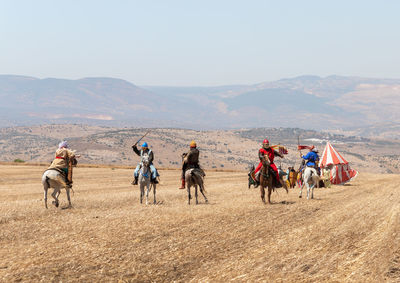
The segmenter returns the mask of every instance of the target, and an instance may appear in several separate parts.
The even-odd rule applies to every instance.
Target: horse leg
[[[142,205],[143,202],[144,190],[144,186],[140,181],[140,202]]]
[[[315,185],[314,183],[311,188],[311,199],[313,199],[313,193]]]
[[[187,185],[188,199],[188,205],[190,205],[190,201],[191,197],[190,188],[189,181]]]
[[[152,184],[153,188],[153,195],[154,199],[153,197],[153,203],[156,204],[156,184]]]
[[[200,191],[202,194],[204,198],[206,203],[208,203],[208,200],[204,193],[204,185],[202,184],[198,187],[200,187]]]
[[[66,187],[66,192],[69,205],[68,206],[69,208],[72,207],[70,196],[70,188],[68,187]]]
[[[261,199],[264,204],[266,203],[265,200],[265,190],[263,185],[260,185],[260,187]]]
[[[270,186],[268,186],[268,203],[271,204],[270,198],[271,198],[272,189],[272,185]]]
[[[47,196],[48,190],[48,186],[45,185],[44,188],[44,196],[45,208],[48,209],[47,202]]]
[[[302,190],[304,186],[304,182],[300,187],[299,199],[300,198],[302,198]]]
[[[150,187],[150,183],[149,183],[145,186],[147,187],[146,194],[146,205],[148,205],[148,198]]]
[[[196,206],[198,203],[198,186],[196,183],[195,188],[195,192]]]
[[[307,199],[309,199],[310,195],[310,186],[307,182],[306,187],[307,185]]]
[[[57,207],[59,206],[59,202],[58,197],[60,193],[60,189],[54,189],[53,193],[51,194],[54,199],[53,204]]]

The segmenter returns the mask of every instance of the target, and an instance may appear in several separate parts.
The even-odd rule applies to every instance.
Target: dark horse
[[[269,165],[269,161],[264,161],[262,166],[260,170],[260,178],[259,176],[260,184],[260,188],[261,198],[264,203],[266,203],[265,198],[265,188],[268,187],[268,203],[271,204],[270,198],[271,196],[272,191],[278,186],[276,179],[276,177],[273,170]],[[249,188],[253,181],[253,172],[249,172]],[[286,186],[285,182],[283,182],[283,186],[285,189],[288,194],[288,190]],[[252,171],[254,171],[254,167],[253,166]]]

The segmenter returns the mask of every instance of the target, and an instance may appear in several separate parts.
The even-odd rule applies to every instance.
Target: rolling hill
[[[253,164],[258,162],[257,152],[263,139],[267,136],[271,143],[285,145],[290,153],[282,159],[277,158],[276,163],[285,169],[289,166],[299,167],[301,161],[297,148],[298,136],[302,144],[315,144],[321,153],[325,144],[328,140],[339,150],[355,169],[367,172],[394,173],[400,173],[400,142],[396,141],[364,138],[296,128],[257,128],[233,130],[215,130],[203,131],[183,129],[151,128],[149,134],[145,139],[155,153],[155,166],[162,168],[181,168],[181,154],[187,151],[190,140],[196,140],[201,153],[201,165],[207,169],[232,170],[246,171]],[[81,154],[80,163],[135,166],[140,158],[133,153],[131,146],[149,129],[139,128],[123,128],[80,125],[47,125],[27,127],[0,128],[0,161],[13,161],[17,158],[28,162],[51,163],[59,141],[67,138],[71,147]]]
[[[53,78],[41,79],[30,77],[7,75],[0,75],[0,123],[1,127],[25,125],[72,123],[124,127],[175,127],[197,129],[228,129],[256,127],[279,127],[334,130],[340,133],[355,133],[369,137],[377,135],[386,138],[399,139],[400,135],[392,126],[387,127],[382,125],[400,125],[400,118],[398,111],[400,104],[400,80],[331,76],[323,78],[315,76],[305,76],[251,85],[238,85],[214,87],[185,87],[137,86],[124,80],[112,78],[87,78],[76,80],[57,79]]]

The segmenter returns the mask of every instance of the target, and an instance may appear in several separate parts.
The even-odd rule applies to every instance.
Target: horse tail
[[[47,175],[45,181],[48,187],[49,188],[50,188],[49,179],[49,178]]]
[[[203,173],[199,170],[195,170],[195,169],[191,171],[191,175],[192,177],[195,181],[195,184],[196,182],[205,193],[206,191],[204,184],[203,177]]]
[[[206,191],[205,187],[204,182],[202,182],[201,189],[202,189],[205,194],[206,192]]]

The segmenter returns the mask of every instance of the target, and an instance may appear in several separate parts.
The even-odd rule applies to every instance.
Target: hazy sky
[[[0,0],[0,74],[11,74],[32,76],[40,78],[52,77],[73,79],[102,76],[121,78],[138,85],[171,85],[175,86],[192,85],[204,86],[232,84],[249,84],[308,74],[323,76],[334,74],[386,78],[400,78],[400,1],[350,1],[298,1],[285,1],[181,0],[137,1],[67,0],[63,1],[21,0]]]

